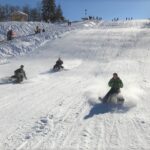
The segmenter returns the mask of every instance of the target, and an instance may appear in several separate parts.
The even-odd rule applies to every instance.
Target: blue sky
[[[68,19],[73,20],[79,20],[80,18],[85,16],[85,11],[83,10],[87,9],[87,15],[96,16],[102,17],[103,19],[110,20],[115,17],[118,17],[123,19],[127,17],[132,17],[136,19],[139,19],[150,18],[150,0],[56,0],[57,3],[61,4],[63,11],[64,16]],[[18,5],[22,6],[23,5],[28,4],[32,7],[36,6],[37,3],[41,1],[42,0],[0,0],[0,4],[5,4]]]

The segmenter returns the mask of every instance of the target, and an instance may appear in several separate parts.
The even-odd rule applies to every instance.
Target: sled
[[[68,71],[68,69],[64,68],[56,68],[54,69],[55,68],[52,69],[48,72],[52,73],[64,71]]]
[[[99,97],[98,99],[103,103],[111,103],[116,104],[123,105],[125,100],[123,96],[120,94],[114,94],[110,96],[109,97],[106,101],[103,101],[103,98]]]
[[[11,77],[5,77],[0,79],[0,84],[4,84],[15,83],[16,81],[16,79]]]
[[[16,77],[12,76],[10,77],[8,77],[0,78],[0,84],[6,84],[15,83],[13,84],[17,83],[15,84],[20,83],[22,82],[17,82],[17,81]]]

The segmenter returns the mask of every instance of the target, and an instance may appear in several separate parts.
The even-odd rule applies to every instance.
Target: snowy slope
[[[33,150],[52,150],[56,149],[61,150],[115,150],[119,149],[130,150],[147,150],[150,146],[150,111],[149,107],[150,103],[149,99],[150,95],[150,73],[149,69],[150,63],[150,38],[149,21],[143,20],[144,21],[110,22],[80,22],[73,24],[73,30],[66,30],[66,26],[55,25],[54,29],[63,31],[60,37],[52,40],[49,38],[44,44],[44,39],[47,35],[43,35],[43,41],[39,35],[39,43],[43,43],[29,53],[25,47],[24,56],[17,56],[15,47],[12,48],[11,56],[16,56],[13,58],[8,58],[8,55],[3,55],[3,59],[7,58],[9,63],[0,65],[0,78],[11,75],[16,68],[24,64],[28,79],[21,84],[0,84],[0,149]],[[126,101],[123,107],[119,107],[101,104],[98,100],[98,96],[104,96],[109,89],[107,85],[108,80],[112,77],[112,72],[117,72],[124,83],[124,87],[122,91]],[[64,67],[68,69],[62,72],[52,73],[48,72],[60,55],[64,61]],[[23,40],[16,42],[15,40],[11,42],[16,46],[24,44]],[[7,46],[11,47],[11,43],[4,43],[0,48],[4,50]],[[29,44],[31,44],[35,37],[31,37]],[[23,50],[20,47],[19,52]]]
[[[86,28],[93,27],[96,25],[96,22],[90,22],[87,26],[87,22],[79,23],[77,22],[73,24],[74,25],[68,27],[66,23],[62,24],[55,24],[39,22],[2,22],[4,23],[0,23],[0,58],[2,59],[0,63],[3,63],[2,58],[11,57],[21,55],[23,55],[29,52],[33,51],[41,45],[45,43],[50,40],[54,40],[55,39],[60,38],[63,33],[66,33],[72,30],[78,29],[80,28],[81,29],[85,27],[86,25]],[[6,34],[9,29],[12,29],[14,33],[15,31],[15,36],[14,40],[10,41],[7,41]],[[36,26],[39,26],[40,30],[45,29],[45,31],[44,33],[42,32],[39,34],[34,35],[36,34],[34,32],[36,28]]]

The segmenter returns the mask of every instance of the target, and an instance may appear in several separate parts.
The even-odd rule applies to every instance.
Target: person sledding
[[[100,100],[104,103],[107,103],[112,95],[115,94],[119,94],[120,92],[120,88],[123,88],[123,83],[121,79],[119,78],[117,73],[113,73],[113,76],[108,83],[109,87],[111,87],[111,88],[108,92],[108,93],[104,96],[105,97]],[[123,99],[122,99],[123,101],[125,100]]]
[[[12,40],[13,36],[13,30],[11,28],[9,31],[8,29],[7,36],[7,40],[9,40],[7,41]]]
[[[41,30],[38,25],[37,27],[36,25],[35,34],[41,33]]]
[[[63,60],[62,62],[61,58],[58,58],[57,62],[56,60],[56,63],[53,68],[53,71],[58,71],[64,68],[62,65],[63,65]]]
[[[11,29],[7,31],[7,41],[9,41],[15,38],[16,36],[16,32],[15,32]]]
[[[14,75],[10,78],[15,79],[16,84],[17,83],[20,83],[24,80],[22,79],[27,79],[26,74],[24,70],[24,66],[22,65],[21,64],[20,68],[14,71]]]

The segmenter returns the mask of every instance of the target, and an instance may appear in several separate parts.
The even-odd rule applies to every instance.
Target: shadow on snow
[[[115,104],[97,103],[99,104],[94,104],[94,105],[91,109],[88,115],[87,115],[83,118],[86,119],[93,117],[95,115],[103,114],[108,113],[125,113],[131,109],[131,108],[135,106],[136,105],[131,104],[127,104],[121,105]]]

